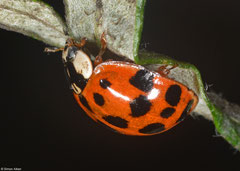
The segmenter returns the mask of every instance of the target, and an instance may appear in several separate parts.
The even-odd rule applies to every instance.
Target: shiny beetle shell
[[[94,120],[120,133],[128,135],[150,135],[160,133],[173,127],[181,121],[194,109],[198,102],[198,98],[194,93],[181,83],[165,77],[162,77],[159,73],[150,71],[143,67],[132,63],[116,61],[102,62],[94,69],[83,90],[80,94],[74,92],[74,97],[87,114]]]

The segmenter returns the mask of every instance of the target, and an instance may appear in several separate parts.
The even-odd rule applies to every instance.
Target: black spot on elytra
[[[163,110],[162,111],[160,114],[161,117],[165,118],[169,118],[171,115],[172,117],[172,115],[175,111],[175,109],[173,108],[170,107],[166,108]]]
[[[179,118],[176,122],[179,122],[185,119],[186,116],[188,115],[194,101],[192,100],[190,100],[187,105],[183,112]]]
[[[164,130],[165,130],[165,125],[160,123],[154,123],[150,124],[141,129],[139,129],[140,134],[141,133],[148,134],[158,133]]]
[[[97,122],[102,126],[116,133],[121,133],[116,130],[110,127],[104,123],[97,119]]]
[[[139,89],[145,92],[149,92],[152,89],[153,85],[153,80],[154,76],[153,75],[150,71],[144,70],[139,70],[134,76],[130,78],[129,82],[134,86]]]
[[[131,102],[130,103],[131,113],[132,111],[131,115],[134,117],[139,117],[145,115],[150,109],[152,104],[151,103],[147,98],[146,96],[140,95],[139,97],[135,99]]]
[[[169,104],[173,106],[177,106],[178,102],[179,103],[182,91],[180,86],[178,85],[171,85],[168,89],[165,95],[165,99]]]
[[[128,121],[120,117],[116,116],[117,117],[111,116],[104,116],[103,119],[109,123],[117,127],[122,128],[127,128],[128,126]]]
[[[111,86],[111,83],[107,80],[105,79],[101,79],[100,82],[100,86],[104,89],[106,89]]]
[[[83,106],[85,106],[88,110],[92,112],[92,110],[88,103],[86,99],[83,95],[79,95],[80,102],[81,102]]]
[[[93,95],[95,103],[99,105],[99,106],[103,106],[105,102],[103,96],[97,93],[94,93]]]

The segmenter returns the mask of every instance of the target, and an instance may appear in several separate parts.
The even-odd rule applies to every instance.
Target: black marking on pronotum
[[[83,95],[79,95],[80,102],[81,102],[83,106],[85,106],[88,110],[92,112],[92,110],[88,103],[86,99]]]
[[[97,105],[102,106],[103,106],[105,102],[103,96],[97,93],[93,93],[94,100]]]
[[[68,62],[73,60],[75,58],[76,54],[76,53],[78,50],[79,49],[75,46],[71,46],[68,48],[68,52],[66,58],[66,59]]]
[[[140,95],[139,97],[130,102],[131,114],[134,117],[139,117],[145,115],[150,109],[152,104],[151,103],[147,98],[146,96]]]
[[[110,116],[104,116],[103,118],[106,122],[110,123],[110,124],[120,128],[127,128],[128,126],[128,121],[120,117],[116,116],[112,116],[108,115]]]
[[[164,118],[168,118],[173,115],[173,114],[175,111],[175,109],[170,107],[169,107],[167,108],[166,108],[163,110],[162,111],[160,114],[160,116]]]
[[[165,99],[169,104],[173,106],[177,106],[178,102],[179,103],[182,91],[180,86],[175,84],[176,85],[171,85],[168,89],[165,95]]]
[[[186,107],[179,118],[176,122],[179,122],[185,119],[186,116],[188,115],[191,108],[193,104],[194,100],[190,100],[187,105]]]
[[[141,129],[139,129],[140,134],[141,133],[148,134],[158,133],[164,130],[165,130],[165,125],[161,123],[154,123],[150,124]]]
[[[66,51],[69,46],[67,45],[65,45],[64,49],[64,53]]]
[[[135,87],[145,92],[149,92],[152,88],[153,86],[153,80],[154,76],[153,75],[150,71],[144,70],[139,70],[134,76],[130,78],[129,82]]]
[[[104,89],[106,89],[111,86],[111,84],[108,80],[104,79],[102,79],[98,82],[100,82],[100,86]]]
[[[68,76],[68,73],[67,75],[71,84],[75,83],[83,92],[84,87],[85,88],[88,81],[88,80],[83,77],[83,75],[77,73],[74,66],[72,62],[66,62],[65,65],[65,70],[67,70],[69,71],[69,75],[71,76]],[[66,73],[68,72],[66,71],[64,72]]]

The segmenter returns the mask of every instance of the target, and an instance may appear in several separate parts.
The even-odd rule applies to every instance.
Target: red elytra
[[[96,121],[107,126],[120,133],[128,135],[150,135],[160,133],[173,127],[181,121],[194,109],[198,102],[198,98],[194,93],[181,83],[165,77],[162,77],[159,73],[150,71],[143,67],[132,63],[117,61],[112,61],[99,64],[94,70],[86,86],[80,95],[74,94],[74,96],[78,103],[91,118]]]

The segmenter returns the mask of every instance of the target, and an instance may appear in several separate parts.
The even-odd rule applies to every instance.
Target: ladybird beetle
[[[127,135],[137,135],[141,136],[157,134],[170,129],[181,121],[194,109],[198,102],[198,98],[193,91],[182,84],[172,79],[167,78],[167,76],[158,72],[151,71],[142,66],[130,62],[120,61],[107,61],[103,62],[101,58],[106,48],[106,42],[103,33],[101,40],[102,47],[96,59],[92,62],[88,55],[82,50],[86,40],[85,38],[78,44],[69,38],[67,42],[65,48],[54,50],[47,49],[48,52],[53,51],[63,50],[62,58],[64,63],[65,71],[75,98],[78,103],[87,114],[90,117],[97,122],[106,126],[117,132]]]

